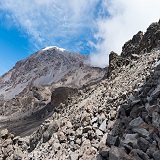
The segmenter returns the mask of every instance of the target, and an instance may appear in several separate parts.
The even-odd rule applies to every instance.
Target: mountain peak
[[[64,48],[60,48],[56,46],[48,46],[42,49],[44,51],[54,49],[60,50],[60,51],[64,52],[66,50]]]

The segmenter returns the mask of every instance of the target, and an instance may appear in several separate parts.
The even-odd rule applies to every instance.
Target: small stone
[[[132,131],[139,134],[144,137],[146,138],[149,137],[149,133],[146,129],[142,128],[133,128]]]
[[[109,160],[119,160],[123,159],[127,160],[131,160],[132,158],[125,153],[125,151],[120,148],[113,146],[112,146],[109,152]]]
[[[56,151],[60,150],[61,148],[61,144],[57,143],[54,143],[53,146]]]
[[[96,149],[94,147],[90,147],[92,148],[88,148],[85,152],[84,155],[88,155],[86,156],[96,154]]]
[[[10,139],[8,139],[4,141],[2,145],[3,147],[7,147],[8,145],[12,144],[12,140]]]
[[[98,118],[99,117],[94,117],[91,121],[92,124],[96,122],[97,122]]]
[[[7,136],[8,136],[9,133],[7,129],[5,129],[0,132],[0,136],[3,138]]]
[[[76,144],[81,145],[82,142],[80,138],[77,138],[76,140]]]
[[[160,160],[160,150],[157,151],[153,153],[154,160]]]
[[[101,144],[106,144],[106,140],[108,135],[108,133],[103,134],[103,137],[101,139],[100,144],[103,143]]]
[[[106,117],[104,113],[101,113],[101,114],[98,118],[100,125],[106,118]]]
[[[99,149],[99,153],[102,157],[107,158],[109,155],[109,150],[111,149],[104,144],[100,144]]]
[[[143,138],[141,137],[140,137],[137,142],[138,145],[143,152],[146,152],[149,147],[149,142]]]
[[[70,155],[70,160],[78,160],[79,155],[76,153],[72,152]]]
[[[91,113],[93,109],[94,108],[90,105],[88,106],[87,107],[87,112]]]
[[[87,133],[88,131],[92,130],[92,127],[91,126],[87,126],[83,128],[83,133]]]
[[[149,116],[152,116],[152,113],[155,112],[159,112],[159,107],[156,105],[151,105],[151,106],[147,103],[145,106],[145,107],[148,112]]]
[[[58,138],[60,143],[65,143],[67,140],[67,138],[63,132],[59,132],[58,134]]]
[[[131,129],[135,128],[139,128],[143,126],[148,125],[143,121],[144,120],[140,117],[137,118],[132,120],[129,124],[129,125]]]
[[[103,134],[103,132],[98,129],[96,131],[96,135],[98,136],[102,136]]]
[[[73,126],[71,122],[69,121],[66,122],[67,128],[72,128]]]
[[[94,123],[93,126],[93,128],[98,128],[98,124],[96,123]]]
[[[129,155],[134,159],[137,160],[142,160],[140,159],[146,160],[150,160],[149,156],[145,153],[142,151],[138,149],[133,149],[130,153]]]
[[[123,142],[123,143],[128,144],[132,144],[132,146],[135,146],[137,143],[138,134],[137,133],[135,134],[127,134],[126,133],[125,138]]]
[[[153,112],[152,115],[152,122],[155,127],[157,127],[157,129],[160,128],[160,117],[159,113],[155,112]]]
[[[112,129],[115,122],[116,121],[109,121],[108,126],[107,124],[107,129]]]
[[[105,132],[106,130],[106,124],[108,120],[107,117],[102,123],[99,128],[101,131]]]
[[[110,113],[109,117],[112,121],[113,120],[116,118],[116,113],[118,113],[114,110],[111,110]]]

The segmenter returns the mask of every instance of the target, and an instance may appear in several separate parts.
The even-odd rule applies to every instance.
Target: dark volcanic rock
[[[52,93],[51,99],[51,103],[53,106],[57,106],[61,104],[59,103],[63,103],[66,102],[67,99],[77,93],[78,93],[78,89],[71,88],[67,87],[58,87],[60,88],[56,88]]]
[[[129,60],[124,58],[120,56],[116,53],[112,51],[109,56],[109,64],[108,73],[107,77],[109,77],[113,71],[125,65],[128,65],[129,64]]]
[[[128,57],[132,55],[133,54],[137,54],[137,50],[139,49],[139,45],[143,37],[143,32],[139,31],[136,35],[134,35],[132,39],[125,43],[123,47],[122,46],[122,51],[121,56],[125,58],[126,57]]]

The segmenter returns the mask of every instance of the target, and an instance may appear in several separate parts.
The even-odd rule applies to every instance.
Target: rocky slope
[[[51,95],[54,89],[62,86],[64,87],[81,88],[85,85],[93,83],[102,79],[106,71],[105,69],[98,68],[92,67],[86,64],[87,56],[81,55],[83,54],[72,53],[60,48],[52,46],[54,47],[47,47],[31,55],[30,57],[16,63],[16,65],[8,72],[1,77],[0,78],[0,114],[0,127],[1,129],[6,127],[10,130],[17,134],[26,135],[32,132],[44,121],[44,119],[48,117],[52,114],[54,107],[51,103]]]
[[[112,52],[110,56],[109,72],[107,74],[108,79],[104,79],[98,83],[78,90],[74,90],[66,88],[61,88],[52,93],[51,103],[55,105],[55,98],[58,105],[54,108],[54,112],[34,133],[27,137],[15,137],[6,130],[1,131],[1,137],[0,154],[3,159],[41,159],[64,160],[122,160],[120,159],[129,160],[160,160],[160,136],[159,132],[160,120],[159,100],[160,96],[160,50],[159,46],[160,36],[160,22],[152,24],[144,35],[140,32],[124,45],[121,55]],[[62,95],[64,90],[67,96]],[[58,100],[60,96],[62,99]]]
[[[15,98],[15,96],[22,92],[26,87],[35,85],[38,86],[47,86],[54,85],[54,87],[64,86],[77,87],[82,87],[82,86],[95,81],[99,79],[103,78],[104,72],[102,69],[98,68],[94,68],[90,66],[85,64],[87,57],[81,54],[77,54],[66,51],[63,49],[56,47],[47,47],[43,49],[34,54],[33,54],[28,58],[23,60],[16,63],[15,67],[1,77],[0,78],[0,94],[2,98],[3,96],[5,100]]]

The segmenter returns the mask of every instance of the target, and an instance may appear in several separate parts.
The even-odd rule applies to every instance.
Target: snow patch
[[[59,50],[63,52],[65,51],[65,49],[57,47],[58,46],[47,46],[49,47],[44,47],[46,48],[42,49],[44,51],[55,48],[55,49]]]

